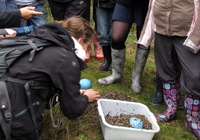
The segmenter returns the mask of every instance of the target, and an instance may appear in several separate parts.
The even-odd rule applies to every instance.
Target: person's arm
[[[3,12],[0,12],[0,28],[16,27],[20,26],[21,20],[21,14],[20,10],[16,9],[16,10],[7,11]]]
[[[139,39],[137,43],[138,45],[139,43],[139,47],[143,49],[148,49],[148,48],[150,45],[154,37],[154,29],[153,24],[154,26],[153,15],[153,9],[154,1],[156,0],[150,0],[149,4],[149,8],[146,16],[145,23],[144,23],[142,31]]]
[[[93,89],[89,89],[87,90],[82,94],[85,95],[88,97],[88,102],[91,103],[97,101],[100,97],[99,92],[93,90]]]
[[[9,34],[6,29],[0,29],[0,35],[5,35]]]
[[[13,29],[0,29],[0,38],[9,37],[15,37],[17,33],[17,31]]]
[[[2,12],[0,12],[0,28],[18,27],[19,27],[21,22],[21,18],[25,19],[29,19],[30,18],[34,15],[40,15],[44,14],[42,12],[38,12],[34,11],[35,7],[24,7],[24,8],[13,10]]]
[[[80,90],[80,85],[79,83],[81,74],[80,69],[79,62],[74,57],[72,53],[67,53],[65,58],[63,55],[63,62],[60,62],[59,65],[56,65],[55,72],[53,73],[56,73],[55,78],[53,79],[55,86],[56,87],[60,89],[59,97],[61,110],[62,110],[64,115],[70,119],[75,118],[81,116],[84,112],[87,106],[88,102],[92,102],[98,100],[100,97],[99,92],[92,90],[85,90],[82,96]],[[73,61],[73,65],[72,63]]]
[[[197,7],[199,6],[196,6],[197,3],[195,3],[194,16],[193,14],[193,19],[190,29],[188,33],[188,36],[183,45],[189,50],[196,54],[197,53],[199,52],[200,48],[200,14],[199,16],[200,12],[200,8]],[[200,2],[199,3],[200,5]]]
[[[36,7],[25,7],[20,9],[19,9],[21,13],[21,18],[25,19],[29,19],[34,15],[41,15],[44,13],[35,11],[34,12],[35,8]]]

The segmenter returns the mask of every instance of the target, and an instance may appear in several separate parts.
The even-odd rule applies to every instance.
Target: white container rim
[[[124,101],[120,100],[108,99],[104,99],[102,98],[97,101],[98,107],[100,117],[101,115],[102,121],[104,124],[105,125],[110,128],[119,129],[128,130],[132,130],[140,132],[143,131],[143,132],[152,133],[152,132],[156,133],[160,131],[160,127],[158,126],[157,121],[155,118],[154,114],[151,112],[147,106],[141,103],[136,102]],[[151,117],[152,118],[153,118],[152,120],[154,123],[157,129],[153,130],[142,129],[138,129],[129,127],[117,126],[112,125],[107,123],[104,116],[102,108],[100,108],[100,102],[103,101],[116,102],[127,103],[132,104],[136,104],[144,107],[144,109],[145,107]]]

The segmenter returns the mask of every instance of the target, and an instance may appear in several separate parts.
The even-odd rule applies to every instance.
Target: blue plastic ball
[[[132,126],[133,127],[139,129],[143,129],[143,123],[139,118],[133,117],[134,118],[130,118],[130,123]]]
[[[81,87],[81,89],[89,89],[91,87],[91,83],[90,80],[86,79],[81,79],[79,83],[80,83]]]

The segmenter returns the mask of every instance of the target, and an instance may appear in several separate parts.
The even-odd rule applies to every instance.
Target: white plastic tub
[[[124,101],[107,99],[99,99],[97,102],[98,106],[99,118],[103,135],[105,140],[151,140],[154,136],[154,134],[159,132],[160,131],[160,127],[158,126],[157,121],[155,117],[151,111],[150,113],[150,111],[146,105],[140,103]],[[140,129],[133,128],[129,127],[124,127],[111,125],[106,122],[105,117],[108,113],[111,116],[118,116],[121,114],[129,115],[140,114],[144,115],[150,122],[152,125],[152,130]]]

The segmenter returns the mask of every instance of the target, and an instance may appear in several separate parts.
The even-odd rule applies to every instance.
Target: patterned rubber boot
[[[86,52],[85,62],[88,62],[90,60],[91,56],[91,50]]]
[[[126,49],[119,50],[113,49],[112,50],[112,74],[110,76],[100,79],[98,79],[98,83],[102,85],[107,85],[115,83],[121,83],[123,76],[123,71],[125,63],[125,54],[126,50],[125,52]]]
[[[103,53],[101,49],[102,48],[100,44],[99,43],[98,35],[96,30],[94,30],[95,34],[94,39],[94,47],[95,55],[98,60],[104,59],[104,57]]]
[[[166,122],[176,119],[177,115],[177,105],[179,100],[180,92],[180,85],[178,81],[179,80],[176,80],[168,82],[163,82],[163,91],[165,103],[167,104],[167,109],[163,112],[165,113],[159,114],[155,116],[157,120],[159,120],[161,122]]]
[[[199,138],[200,140],[200,97],[195,96],[187,94],[185,96],[185,101],[184,103],[186,115],[186,125],[187,129],[191,131],[191,132],[195,134],[195,136]]]

